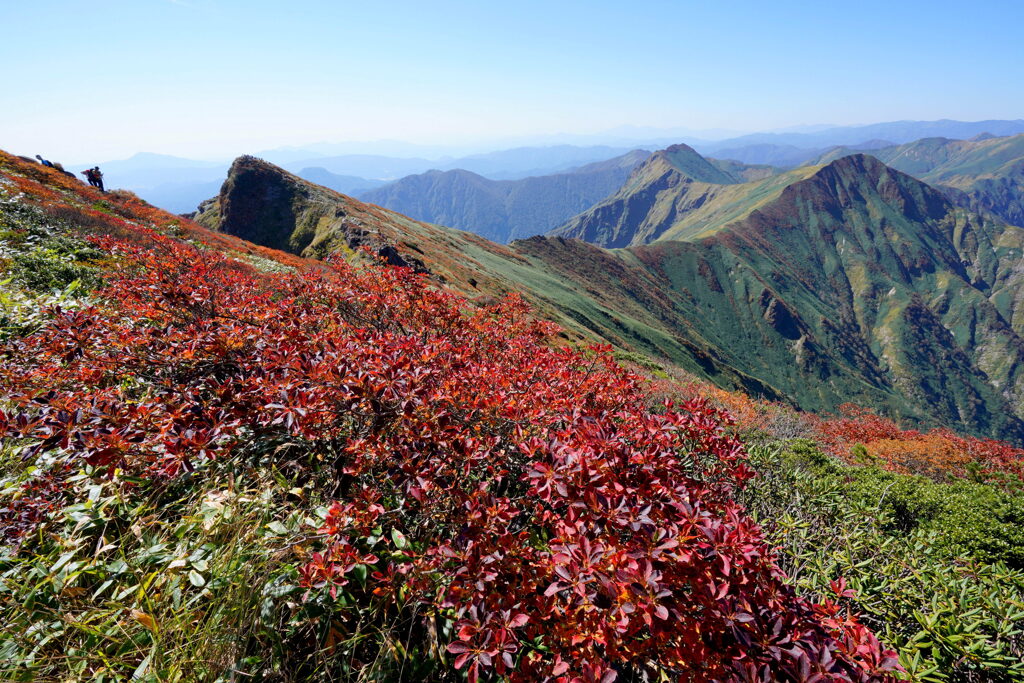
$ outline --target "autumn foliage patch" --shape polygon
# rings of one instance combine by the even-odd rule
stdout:
[[[336,499],[321,530],[322,545],[301,571],[308,597],[323,595],[411,611],[422,625],[453,621],[452,637],[436,655],[473,679],[498,674],[513,680],[602,681],[663,674],[679,680],[885,680],[896,664],[872,633],[832,602],[811,603],[787,585],[759,531],[732,497],[750,476],[741,444],[722,430],[723,414],[698,398],[655,414],[645,409],[644,383],[611,361],[608,348],[579,352],[547,346],[555,327],[534,320],[516,297],[479,310],[404,269],[336,266],[328,273],[263,275],[214,253],[150,232],[145,244],[106,239],[96,241],[115,261],[95,306],[59,312],[41,332],[10,343],[0,357],[0,377],[6,398],[0,413],[0,434],[22,445],[25,458],[55,458],[54,468],[84,469],[97,477],[171,482],[200,475],[211,462],[277,449],[334,473]]]
[[[862,448],[861,455],[874,459],[893,471],[930,476],[990,476],[1009,475],[1024,479],[1024,450],[1001,441],[959,435],[948,429],[940,428],[924,432],[902,428],[893,421],[856,406],[848,404],[841,407],[839,415],[825,419],[809,417],[818,438],[830,453],[845,460],[856,460],[856,452]]]
[[[745,394],[726,390],[676,370],[679,376],[659,379],[652,383],[652,394],[660,397],[701,396],[707,398],[714,406],[727,412],[731,419],[731,431],[745,435],[762,434],[775,439],[810,438],[818,443],[831,455],[849,464],[864,465],[872,464],[897,473],[921,475],[934,479],[965,478],[1014,481],[1024,480],[1024,450],[1002,441],[961,435],[947,428],[936,428],[925,431],[901,427],[897,422],[854,404],[842,404],[835,415],[818,415],[798,411],[792,407],[753,398]]]

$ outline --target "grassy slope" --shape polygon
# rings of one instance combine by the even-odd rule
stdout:
[[[705,236],[747,215],[761,205],[775,198],[787,185],[810,176],[814,171],[805,168],[779,174],[769,168],[738,167],[720,161],[714,165],[688,148],[688,153],[679,150],[660,152],[639,168],[617,192],[553,231],[552,235],[577,238],[606,247],[636,246],[658,240],[684,240]],[[708,172],[708,168],[717,169],[717,173]]]

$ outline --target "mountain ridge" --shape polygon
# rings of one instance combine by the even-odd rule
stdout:
[[[645,163],[637,167],[627,180],[615,193],[551,231],[552,235],[581,239],[609,248],[635,246],[660,239],[687,239],[712,232],[728,222],[741,217],[776,194],[787,184],[808,175],[806,168],[782,173],[772,167],[754,167],[706,159],[689,146],[675,146],[669,150],[656,153]]]
[[[945,138],[926,138],[902,145],[896,145],[872,151],[873,155],[895,168],[911,174],[942,189],[957,202],[977,211],[989,211],[1014,225],[1024,226],[1024,134],[1003,137],[987,136],[980,139],[960,140]],[[822,154],[818,161],[826,161],[853,153],[849,148],[837,147]]]
[[[622,348],[665,359],[712,381],[818,412],[836,411],[841,403],[860,403],[921,425],[956,425],[969,432],[1024,442],[1024,425],[1018,412],[1024,380],[1024,347],[1018,333],[1024,321],[1024,285],[1014,269],[1024,243],[1023,231],[957,206],[936,190],[868,156],[860,155],[801,172],[808,176],[788,179],[740,218],[723,224],[707,235],[612,250],[554,236],[515,241],[505,248],[469,233],[421,223],[290,177],[304,187],[296,195],[279,194],[295,211],[276,214],[289,239],[316,224],[314,239],[289,242],[307,256],[351,251],[350,236],[374,236],[373,216],[380,222],[381,237],[403,257],[451,285],[479,295],[519,291],[577,339],[598,338]],[[287,173],[266,164],[265,173]]]

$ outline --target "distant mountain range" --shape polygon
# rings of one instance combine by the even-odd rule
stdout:
[[[999,136],[1024,133],[1024,120],[965,122],[943,120],[930,122],[908,121],[856,126],[804,126],[780,132],[753,134],[711,141],[702,136],[726,136],[729,131],[696,131],[634,127],[625,127],[593,135],[540,136],[499,151],[466,153],[467,148],[394,142],[323,144],[263,151],[257,155],[301,175],[308,168],[350,178],[343,181],[331,180],[332,186],[352,193],[379,183],[433,170],[467,170],[493,180],[555,174],[586,164],[610,159],[634,149],[654,150],[683,142],[705,155],[747,164],[791,167],[810,162],[832,147],[843,145],[862,149],[873,149],[935,136],[966,140],[984,132]],[[180,213],[191,211],[213,191],[213,184],[227,172],[228,162],[208,162],[144,153],[125,160],[100,163],[109,186],[132,190],[155,205]]]
[[[322,167],[305,167],[295,173],[305,179],[344,194],[355,195],[368,191],[386,184],[383,180],[373,180],[356,176],[342,175],[333,173]]]
[[[718,146],[714,146],[714,155],[722,159],[733,160],[748,164],[763,164],[784,168],[802,165],[818,157],[830,148],[807,148],[786,144],[755,143],[738,147],[722,148]],[[894,145],[891,141],[881,140],[869,140],[859,144],[844,146],[851,151],[869,151]]]
[[[956,204],[940,191],[869,156],[857,154],[783,173],[708,160],[684,145],[660,151],[635,169],[608,207],[617,207],[617,228],[581,235],[628,247],[615,250],[561,237],[536,237],[503,246],[471,233],[431,225],[334,193],[257,159],[237,160],[219,194],[196,217],[209,227],[308,256],[348,253],[368,243],[393,262],[409,264],[469,293],[523,292],[544,316],[557,320],[576,338],[593,338],[670,361],[722,385],[817,411],[831,411],[850,401],[923,425],[943,424],[1024,444],[1024,273],[1018,266],[1024,254],[1024,230]],[[643,235],[628,230],[646,225]]]
[[[630,152],[631,148],[600,146],[582,147],[563,145],[550,147],[517,148],[453,159],[405,158],[366,154],[354,154],[341,156],[298,158],[283,164],[288,170],[314,182],[348,194],[359,194],[396,179],[433,170],[465,170],[493,179],[518,179],[567,171],[586,164],[605,161]],[[128,159],[100,164],[108,186],[131,190],[153,204],[177,213],[192,212],[199,203],[215,192],[228,169],[229,163],[196,161],[165,155],[141,153]]]
[[[758,133],[712,142],[698,142],[692,145],[703,154],[722,156],[721,150],[738,149],[756,145],[788,146],[806,150],[812,150],[844,145],[859,145],[871,141],[887,141],[892,144],[900,144],[928,137],[943,137],[957,139],[968,139],[984,133],[996,136],[1006,136],[1024,133],[1024,119],[1012,120],[989,120],[974,122],[965,122],[949,120],[927,121],[902,121],[856,126],[839,126],[811,132]]]
[[[565,173],[530,177],[518,180],[492,180],[467,170],[433,171],[408,177],[360,195],[361,199],[427,222],[472,231],[494,241],[502,243],[547,232],[614,191],[623,183],[635,167],[649,156],[647,151],[636,150],[606,161],[589,164]]]
[[[293,172],[305,166],[319,166],[332,173],[353,175],[368,178],[392,180],[432,170],[464,170],[496,180],[525,178],[530,176],[553,174],[593,162],[604,161],[629,152],[631,148],[600,146],[584,147],[561,145],[549,147],[532,147],[516,148],[458,158],[446,158],[435,160],[420,158],[401,158],[363,154],[304,159],[284,164],[284,168]]]

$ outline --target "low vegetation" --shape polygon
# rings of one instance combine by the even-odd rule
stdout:
[[[9,680],[289,681],[293,680],[722,681],[1012,681],[1023,676],[1024,567],[1019,449],[943,431],[915,432],[863,411],[822,419],[720,390],[611,348],[565,349],[550,343],[559,330],[536,319],[518,297],[475,306],[405,269],[337,263],[319,270],[269,250],[255,251],[165,215],[131,214],[132,197],[111,197],[106,212],[73,200],[70,188],[38,190],[23,178],[19,189],[0,189],[0,214],[10,304],[0,348],[0,535],[0,679]],[[653,381],[622,367],[637,362]]]

